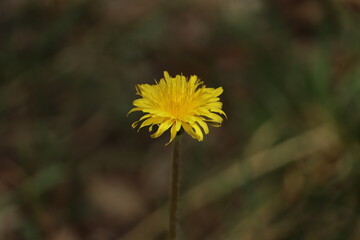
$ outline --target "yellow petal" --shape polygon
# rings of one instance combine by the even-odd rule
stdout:
[[[136,121],[132,124],[132,128],[136,128],[136,127],[140,121],[144,120],[144,119],[152,117],[152,114],[147,114],[143,116],[138,120]]]
[[[199,85],[195,83],[197,83],[197,77],[196,75],[192,75],[189,80],[190,92],[194,92],[195,91],[197,86]]]
[[[175,119],[175,123],[172,125],[171,129],[170,133],[171,131],[171,136],[170,141],[164,146],[166,146],[175,139],[177,132],[180,130],[181,126],[181,122],[176,120]]]
[[[140,125],[140,126],[138,130],[138,131],[142,128],[147,126],[155,124],[159,124],[163,122],[166,119],[162,117],[152,117],[147,119]]]
[[[204,116],[209,118],[211,120],[209,121],[215,122],[222,123],[223,119],[223,118],[218,115],[214,113],[208,112],[210,113],[204,114],[203,114]]]
[[[185,117],[181,117],[180,120],[183,122],[185,122],[191,125],[192,124],[197,120],[197,117],[193,116],[183,116]]]
[[[152,138],[156,138],[162,135],[165,131],[171,127],[174,121],[174,120],[169,119],[171,120],[166,120],[160,124],[158,129],[155,133],[151,135]]]
[[[206,107],[209,107],[210,109],[213,108],[221,109],[223,104],[222,103],[217,101],[218,102],[212,102],[207,104]]]
[[[136,108],[132,108],[127,114],[127,116],[131,113],[137,111],[142,111],[142,109],[138,107],[134,107]]]
[[[197,136],[195,132],[188,123],[184,122],[182,122],[182,126],[187,133],[192,137],[196,139],[197,139]]]
[[[202,141],[203,139],[203,134],[199,126],[195,123],[190,126],[195,130],[196,136],[196,138],[198,141]]]
[[[221,123],[210,122],[209,124],[214,127],[221,127]]]
[[[155,124],[151,124],[149,128],[149,132],[152,132],[153,126]]]
[[[169,79],[170,81],[171,78],[168,72],[166,71],[164,71],[164,73],[163,71],[164,77],[167,81]]]
[[[219,87],[215,89],[212,93],[212,95],[217,97],[218,96],[222,94],[223,92],[223,88],[221,87]]]
[[[146,108],[153,107],[153,103],[152,105],[151,102],[147,99],[146,99],[140,98],[142,99],[137,99],[133,101],[133,105],[137,107]]]
[[[223,115],[227,118],[227,116],[225,112],[223,110],[219,109],[210,109],[210,111],[215,112],[216,112]]]
[[[207,125],[203,120],[200,119],[199,118],[196,122],[201,126],[204,131],[205,134],[208,134],[209,133],[209,129]]]

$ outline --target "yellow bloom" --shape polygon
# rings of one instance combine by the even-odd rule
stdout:
[[[151,133],[153,125],[157,125],[159,129],[150,137],[157,138],[170,128],[171,137],[169,143],[174,139],[178,131],[182,128],[191,136],[199,141],[203,141],[203,133],[208,134],[209,130],[206,122],[208,122],[213,126],[220,126],[223,120],[222,115],[226,116],[222,109],[222,104],[219,97],[223,91],[222,87],[216,88],[206,88],[196,75],[191,76],[189,80],[180,74],[173,78],[165,70],[164,77],[159,82],[155,81],[156,85],[142,84],[136,85],[137,95],[143,97],[133,101],[134,108],[128,112],[141,111],[147,113],[131,125],[134,129],[141,121],[143,121],[139,128],[150,126],[149,130]]]

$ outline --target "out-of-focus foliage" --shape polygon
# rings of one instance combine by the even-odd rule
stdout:
[[[270,240],[360,239],[360,145],[360,3],[355,0],[307,0],[303,1],[289,0],[262,1],[258,0],[190,1],[128,0],[40,0],[36,1],[0,0],[0,239],[13,240],[52,239],[56,240],[101,239],[166,239],[166,209],[171,149],[164,146],[168,138],[151,139],[145,130],[137,133],[129,126],[138,118],[136,114],[126,117],[135,96],[134,84],[151,83],[166,70],[171,74],[198,75],[208,87],[224,86],[222,99],[228,118],[221,128],[212,128],[209,135],[200,143],[184,136],[182,151],[183,166],[182,179],[182,232],[184,239],[235,240],[239,239]]]

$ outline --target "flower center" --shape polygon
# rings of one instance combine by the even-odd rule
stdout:
[[[166,111],[172,115],[174,117],[180,117],[188,115],[191,111],[191,106],[190,102],[182,97],[176,97],[169,100],[165,107]]]

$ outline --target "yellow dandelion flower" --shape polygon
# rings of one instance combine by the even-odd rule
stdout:
[[[158,126],[157,130],[151,137],[156,138],[162,135],[166,130],[170,129],[171,136],[168,144],[172,141],[180,130],[182,128],[191,136],[199,141],[203,141],[203,133],[208,134],[209,130],[207,122],[216,127],[220,126],[224,119],[219,115],[227,116],[222,109],[222,104],[219,97],[223,91],[223,87],[215,88],[208,88],[200,81],[196,75],[192,75],[189,79],[181,75],[177,75],[173,78],[165,70],[164,77],[159,82],[155,81],[156,85],[142,84],[136,85],[137,95],[142,97],[133,101],[134,108],[130,110],[129,114],[135,111],[141,111],[147,113],[131,125],[134,129],[142,121],[139,130],[144,127],[149,126],[150,133],[154,125]]]

